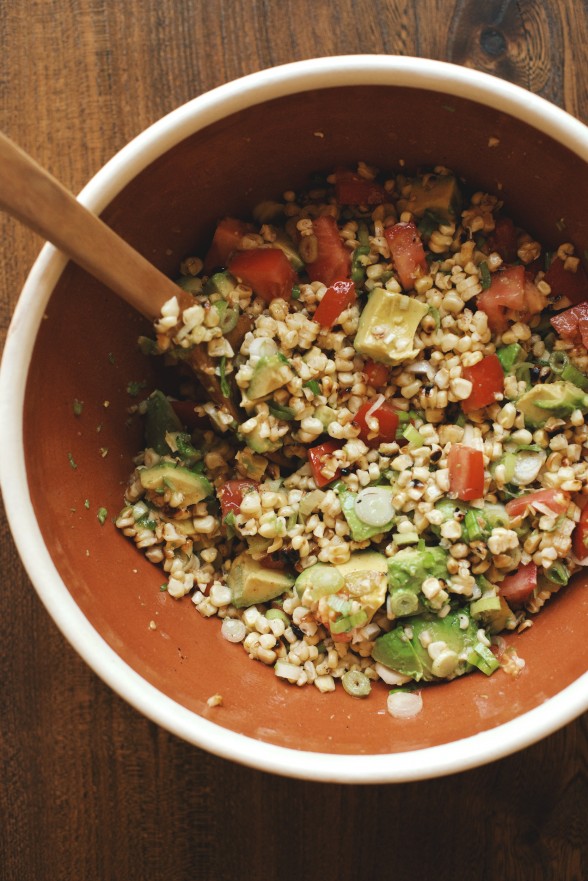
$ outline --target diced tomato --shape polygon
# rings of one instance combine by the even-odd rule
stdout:
[[[552,294],[558,297],[565,297],[574,305],[579,304],[586,300],[588,296],[588,277],[584,268],[581,263],[577,267],[576,271],[566,270],[564,262],[557,255],[552,261],[545,274],[545,281],[551,286]]]
[[[588,348],[588,300],[563,311],[551,318],[551,323],[561,338],[570,340],[576,343],[581,343]]]
[[[220,490],[219,495],[223,519],[230,512],[239,513],[240,508],[244,495],[248,490],[255,489],[260,485],[257,482],[245,479],[230,480],[225,483]]]
[[[406,291],[414,288],[415,281],[419,276],[428,274],[428,266],[420,234],[414,221],[407,223],[398,223],[385,229],[385,236],[388,243],[391,255],[402,286]]]
[[[374,410],[374,399],[363,404],[355,415],[353,422],[360,427],[359,437],[370,447],[377,448],[382,443],[390,443],[396,440],[396,435],[399,423],[399,417],[397,412],[390,403],[385,400]],[[379,426],[376,437],[370,437],[373,433],[366,421],[366,416],[371,409],[371,416],[378,420]]]
[[[219,222],[215,231],[211,245],[204,261],[204,273],[209,274],[215,270],[226,267],[230,256],[237,248],[245,234],[253,230],[253,226],[237,219],[226,217]]]
[[[588,561],[588,505],[582,511],[580,519],[575,528],[572,537],[572,546],[573,552],[579,562]]]
[[[330,483],[339,476],[341,469],[337,469],[334,476],[325,476],[322,471],[326,459],[330,458],[334,452],[342,448],[343,444],[340,441],[330,440],[308,449],[307,454],[308,458],[316,485],[320,488]]]
[[[317,240],[317,258],[306,266],[307,273],[311,281],[319,281],[329,287],[336,281],[345,279],[349,277],[351,264],[351,255],[342,242],[335,219],[331,216],[320,216],[313,221],[313,233]]]
[[[369,385],[370,385],[376,388],[384,386],[388,383],[389,377],[389,368],[384,364],[372,361],[367,361],[364,366],[363,372]]]
[[[253,291],[268,303],[277,298],[290,299],[292,289],[298,279],[295,272],[283,251],[277,248],[256,248],[235,253],[229,262],[228,267],[231,273],[253,289]]]
[[[469,397],[461,402],[463,413],[472,412],[495,402],[496,394],[504,392],[504,372],[497,354],[492,354],[485,357],[474,365],[462,368],[462,375],[464,379],[469,380],[472,384],[472,391]]]
[[[488,315],[488,324],[494,331],[504,331],[508,325],[506,314],[507,310],[523,311],[525,307],[525,271],[523,265],[505,268],[493,273],[490,287],[477,296],[477,307]]]
[[[518,497],[507,502],[505,507],[508,514],[513,519],[525,513],[528,507],[534,508],[537,505],[547,508],[557,516],[563,514],[567,511],[570,501],[570,497],[568,493],[562,490],[556,489],[544,489]]]
[[[335,281],[326,291],[313,316],[313,320],[317,322],[324,328],[330,328],[335,324],[341,313],[354,303],[356,299],[355,285],[353,281],[347,280]]]
[[[529,598],[537,586],[537,566],[533,563],[528,563],[517,570],[514,574],[506,576],[499,586],[499,593],[508,604],[514,608],[522,606]]]
[[[377,205],[385,201],[385,190],[380,184],[373,180],[366,179],[351,170],[343,169],[338,169],[335,175],[336,201],[342,205]]]
[[[511,218],[505,217],[500,217],[496,219],[494,232],[490,235],[487,243],[490,251],[496,251],[506,263],[511,263],[517,259],[517,235],[515,226]]]
[[[450,449],[448,457],[449,483],[450,493],[459,499],[465,501],[482,498],[484,493],[484,468],[483,453],[479,450],[460,444],[453,444]]]

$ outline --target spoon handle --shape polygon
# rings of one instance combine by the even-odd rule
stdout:
[[[182,290],[121,238],[100,219],[86,208],[61,184],[7,137],[0,132],[0,207],[49,241],[76,263],[104,284],[150,320],[155,319],[160,313],[163,303],[175,295],[183,302]]]

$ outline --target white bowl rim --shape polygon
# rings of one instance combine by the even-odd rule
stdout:
[[[511,721],[459,741],[401,753],[368,755],[334,755],[281,747],[239,734],[204,718],[162,694],[135,671],[105,642],[76,604],[55,567],[38,526],[28,490],[23,445],[23,405],[27,374],[37,332],[49,297],[67,261],[51,244],[44,246],[25,283],[11,321],[0,368],[0,481],[11,532],[28,574],[40,598],[62,633],[98,676],[138,711],[175,735],[211,753],[263,771],[301,779],[342,783],[382,783],[420,780],[464,771],[512,754],[553,733],[588,709],[588,672],[553,697]],[[116,154],[89,182],[79,195],[80,201],[98,214],[145,167],[184,138],[227,115],[260,102],[311,89],[352,85],[396,85],[427,89],[466,98],[513,115],[568,147],[588,162],[588,128],[566,112],[538,96],[493,76],[445,62],[403,56],[350,55],[316,58],[265,69],[213,89],[179,107],[146,129]]]

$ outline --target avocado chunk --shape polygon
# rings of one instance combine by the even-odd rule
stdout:
[[[326,430],[331,422],[337,422],[337,412],[332,408],[326,405],[319,405],[316,409],[313,415],[320,421],[325,429]]]
[[[163,461],[151,467],[139,470],[140,481],[144,489],[162,493],[167,489],[181,493],[184,497],[183,507],[194,505],[213,494],[213,485],[201,474],[167,461]]]
[[[265,397],[290,382],[294,375],[285,357],[279,353],[262,356],[254,366],[253,373],[247,391],[247,397],[251,400],[258,400]]]
[[[388,562],[384,554],[374,551],[367,550],[352,553],[348,562],[336,565],[337,570],[345,578],[345,589],[348,594],[359,602],[367,617],[363,626],[371,621],[374,615],[385,601],[387,589],[387,570]]]
[[[482,627],[486,629],[489,634],[497,634],[506,628],[510,623],[515,621],[515,617],[505,600],[501,597],[496,595],[492,596],[488,595],[481,598],[470,604],[470,613]]]
[[[296,273],[300,273],[305,266],[304,262],[299,254],[293,241],[285,232],[278,232],[274,241],[273,246],[282,250],[292,266]]]
[[[428,307],[414,298],[380,288],[375,288],[370,295],[360,317],[354,345],[359,353],[373,360],[389,364],[393,364],[413,357],[418,353],[414,346],[414,337],[421,320],[428,312]]]
[[[584,414],[588,412],[588,394],[570,382],[559,380],[553,383],[536,385],[524,393],[516,402],[517,409],[523,413],[526,426],[530,428],[541,428],[550,417],[565,420],[569,419],[573,411],[577,409],[581,410]]]
[[[413,615],[422,610],[423,604],[421,589],[424,581],[428,578],[435,578],[446,581],[449,577],[447,568],[448,554],[444,549],[438,546],[429,547],[423,546],[405,548],[397,552],[388,562],[388,580],[391,611],[398,617]]]
[[[234,276],[226,270],[215,273],[209,277],[204,286],[204,292],[208,295],[218,293],[225,299],[237,286],[237,282]]]
[[[461,208],[461,195],[456,178],[452,175],[428,175],[416,180],[412,183],[411,193],[406,206],[417,218],[423,217],[425,213],[429,213],[442,223],[452,222],[458,214]]]
[[[293,586],[295,579],[289,572],[266,568],[247,552],[243,552],[235,558],[227,578],[227,584],[231,591],[232,602],[235,607],[240,608],[246,607],[259,603],[267,602],[279,596]]]
[[[356,502],[358,494],[353,492],[339,490],[339,498],[342,512],[350,529],[353,541],[362,542],[374,536],[390,531],[394,524],[394,519],[381,526],[372,526],[362,521],[357,512]],[[389,492],[392,497],[394,490],[391,488],[382,487],[381,489]]]
[[[494,656],[478,638],[478,626],[464,611],[452,610],[443,618],[424,615],[411,618],[408,625],[399,625],[376,640],[372,653],[375,660],[396,671],[417,681],[432,681],[440,679],[452,679],[471,671],[475,665],[488,674],[499,666]],[[435,650],[428,651],[433,645]]]
[[[160,455],[165,455],[171,452],[170,448],[166,441],[166,433],[182,432],[183,427],[170,402],[163,392],[156,389],[147,399],[144,430],[146,447],[153,449]]]

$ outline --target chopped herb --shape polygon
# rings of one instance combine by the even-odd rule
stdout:
[[[130,381],[127,385],[127,392],[129,396],[134,397],[138,395],[141,390],[147,386],[147,382],[145,380],[141,381]]]
[[[97,518],[101,525],[104,525],[108,515],[108,512],[106,508],[102,507],[100,509],[99,507],[97,514]]]
[[[301,295],[300,285],[295,285],[292,289],[291,295],[293,300],[299,300]]]
[[[439,310],[433,306],[429,306],[429,313],[434,320],[435,321],[436,329],[439,329],[441,323]]]
[[[294,411],[290,407],[278,404],[274,402],[268,402],[269,413],[276,418],[285,421],[291,421],[294,417]]]
[[[167,591],[168,587],[167,583],[164,583],[160,585],[160,591],[163,592]]]
[[[76,398],[73,403],[73,411],[75,416],[79,416],[82,414],[83,410],[83,402],[80,401]]]
[[[78,466],[73,457],[73,454],[69,451],[67,455],[68,457],[69,463],[71,468],[75,470]]]
[[[316,380],[311,380],[304,383],[304,387],[309,389],[313,395],[318,396],[321,392],[321,388],[319,382]]]
[[[483,290],[487,290],[491,285],[491,275],[486,261],[482,261],[479,266],[480,274],[480,279],[481,285]]]
[[[84,507],[87,509],[91,508],[90,507],[90,503],[89,499],[86,499],[84,503]]]
[[[230,398],[230,389],[229,384],[226,377],[226,356],[222,356],[220,360],[220,364],[219,368],[220,374],[220,387],[222,393],[225,398]]]

